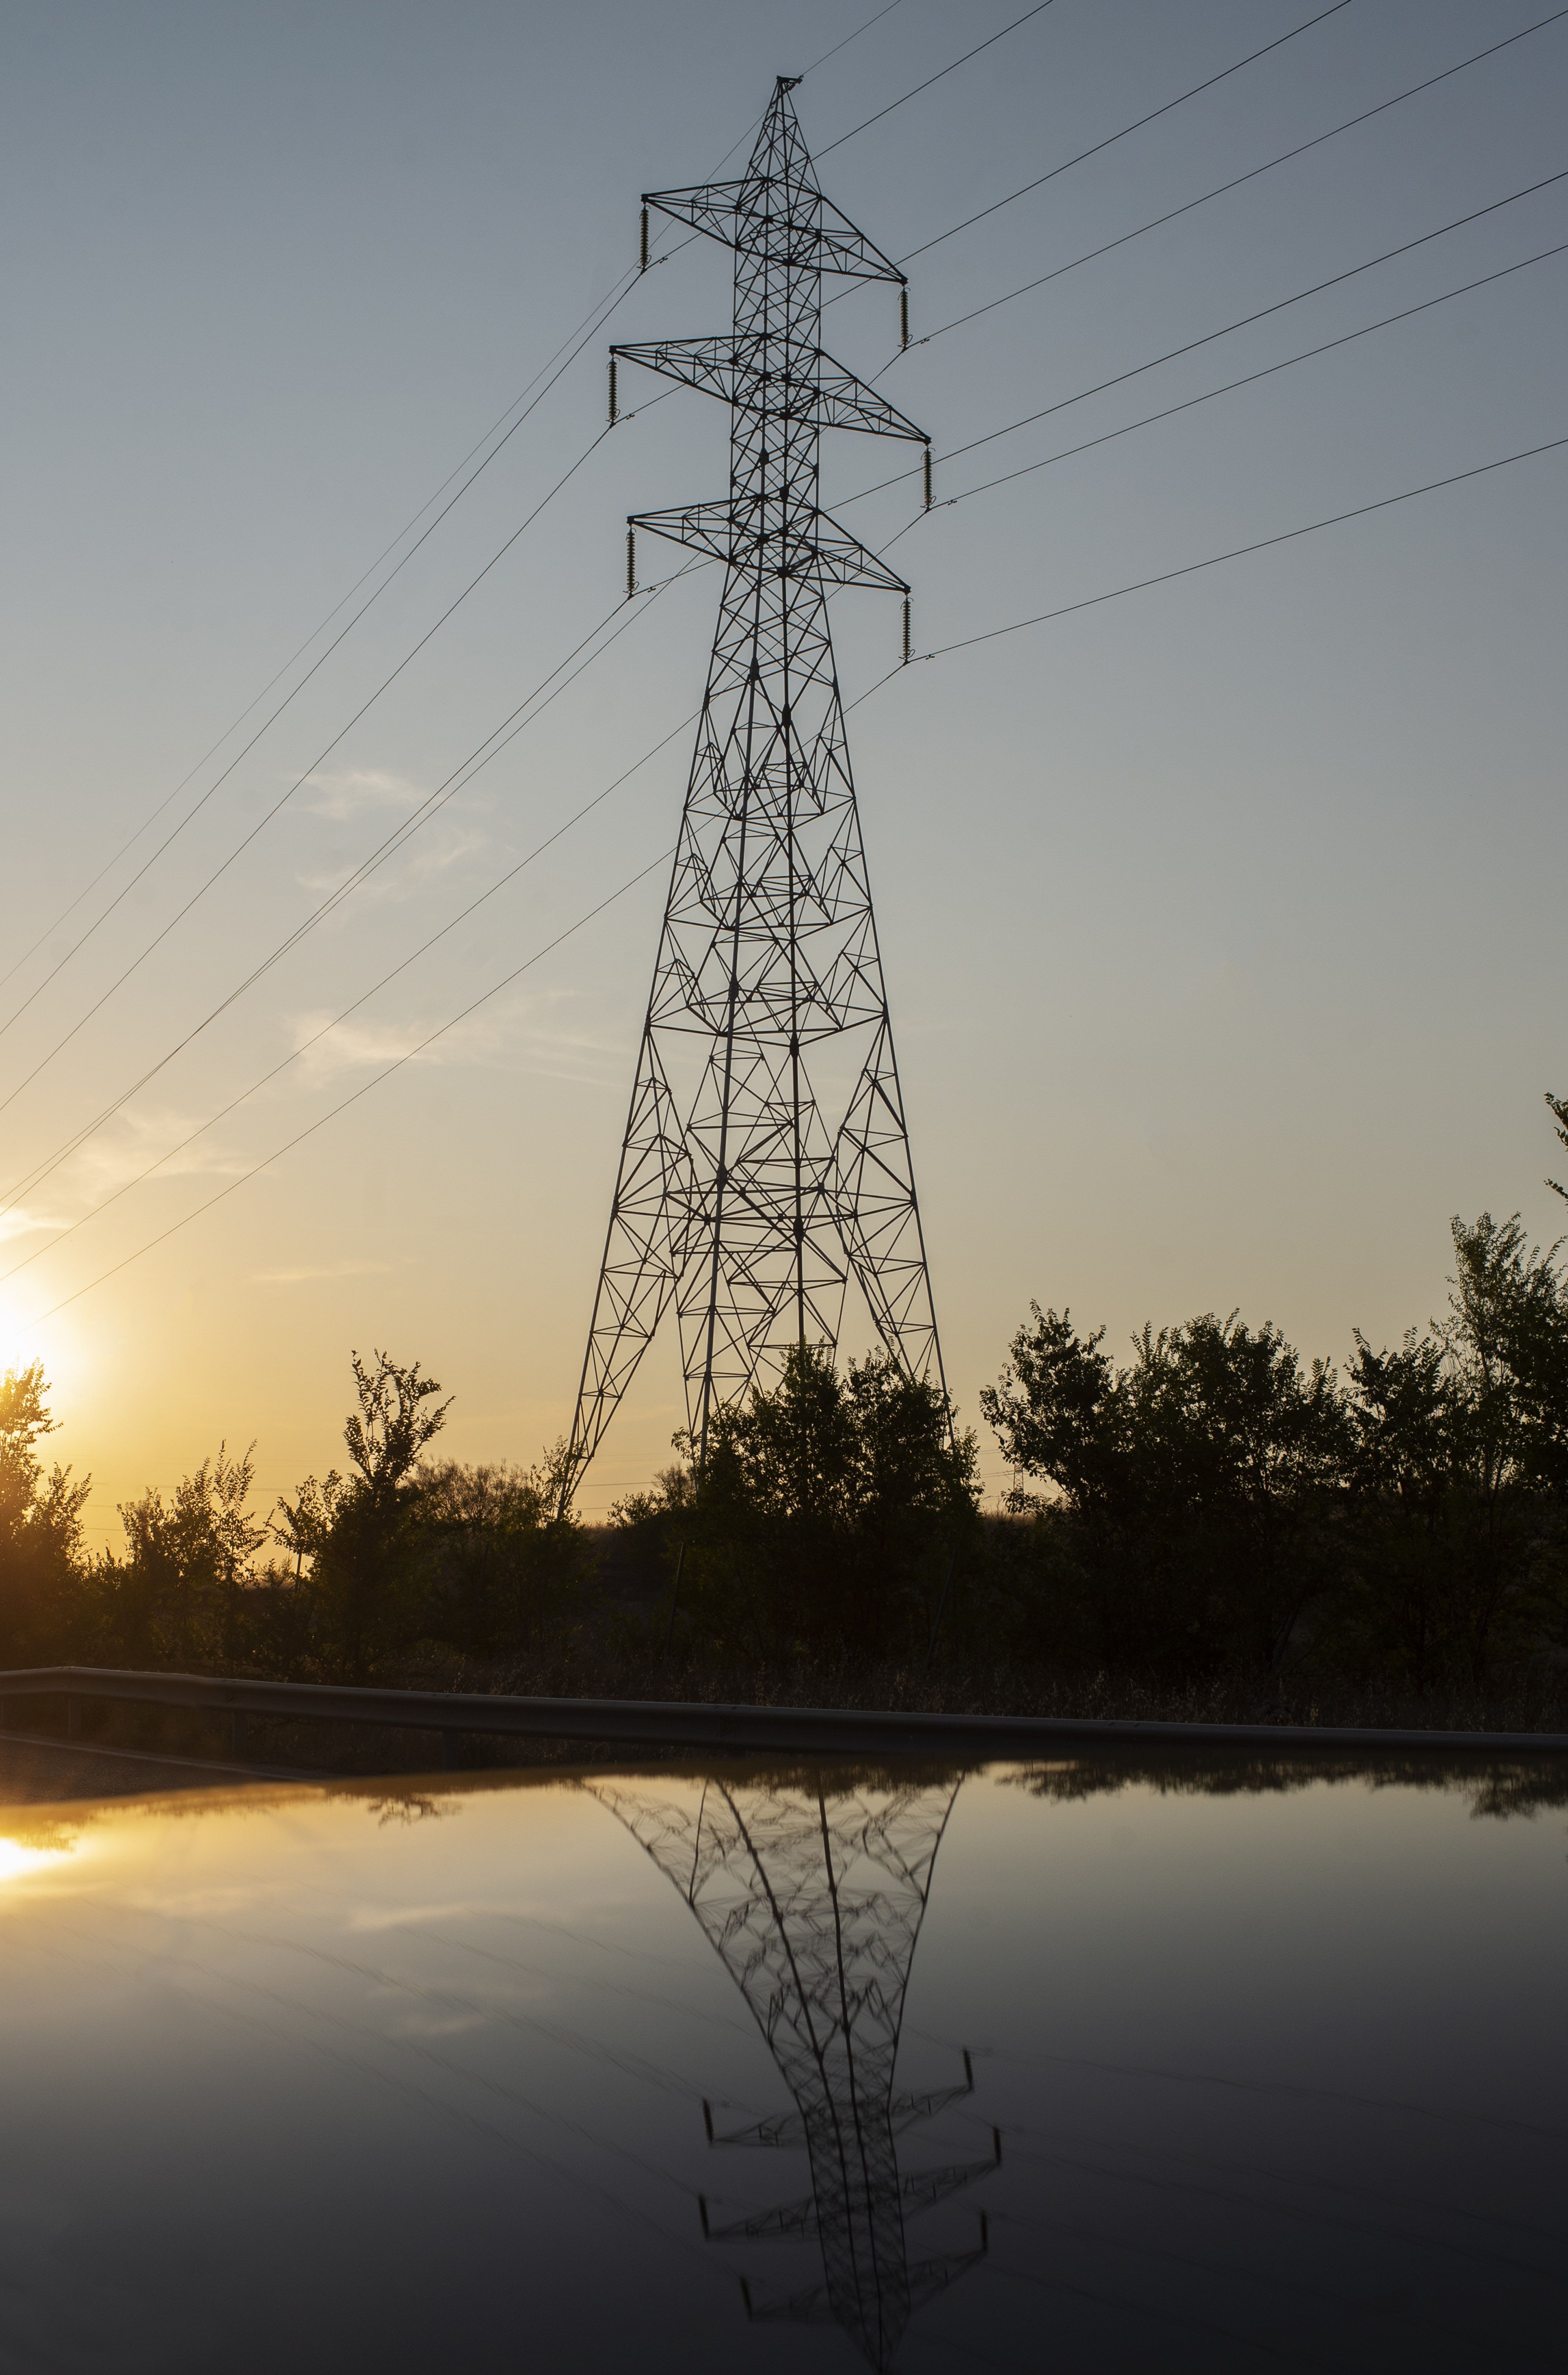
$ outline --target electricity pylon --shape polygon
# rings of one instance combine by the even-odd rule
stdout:
[[[904,286],[903,275],[821,195],[782,77],[740,181],[649,195],[643,202],[735,250],[733,333],[613,348],[611,368],[633,362],[719,397],[731,408],[729,496],[638,516],[629,524],[723,561],[725,585],[571,1438],[569,1491],[586,1467],[670,1301],[678,1306],[689,1424],[701,1460],[712,1412],[780,1368],[792,1346],[838,1341],[849,1279],[856,1280],[881,1342],[906,1373],[942,1381],[938,1341],[829,621],[830,587],[909,587],[819,507],[819,445],[825,427],[925,442],[925,433],[819,348],[822,274]]]
[[[921,2094],[894,2093],[893,2082],[905,1992],[937,1853],[959,1784],[892,1788],[737,1786],[709,1779],[693,1807],[607,1782],[584,1784],[615,1813],[688,1904],[749,2007],[795,2101],[795,2109],[727,2134],[715,2133],[709,2106],[703,2111],[711,2145],[807,2149],[812,2192],[780,2207],[717,2227],[701,2203],[703,2231],[713,2242],[818,2240],[823,2283],[759,2303],[742,2283],[749,2319],[839,2324],[878,2374],[890,2368],[911,2316],[985,2255],[985,2220],[976,2249],[911,2260],[907,2221],[989,2172],[1000,2159],[999,2135],[984,2158],[903,2172],[897,2158],[898,2135],[973,2090],[966,2054],[964,2084]]]

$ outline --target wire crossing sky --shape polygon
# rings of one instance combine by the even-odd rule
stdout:
[[[265,6],[230,23],[188,7],[19,19],[6,93],[8,248],[11,820],[0,1047],[0,1365],[44,1357],[66,1458],[95,1469],[94,1540],[115,1539],[114,1501],[257,1435],[266,1492],[333,1462],[350,1346],[421,1358],[454,1393],[454,1452],[530,1460],[567,1425],[636,1039],[714,574],[624,598],[626,514],[690,502],[724,466],[717,411],[623,397],[606,434],[603,345],[719,332],[730,311],[725,258],[676,232],[639,274],[639,196],[745,152],[777,73],[806,74],[796,104],[838,200],[909,272],[912,343],[879,384],[934,437],[936,508],[922,509],[919,465],[855,503],[855,536],[913,583],[913,668],[886,606],[843,591],[833,613],[945,1355],[967,1415],[1032,1296],[1126,1333],[1208,1307],[1276,1319],[1305,1351],[1342,1358],[1355,1325],[1381,1342],[1441,1304],[1448,1214],[1490,1207],[1554,1234],[1542,1090],[1565,1087],[1553,878],[1561,742],[1568,19],[1503,0],[1191,1],[840,7],[451,8],[440,23],[394,0],[372,43]],[[679,1375],[648,1357],[588,1513],[660,1464],[680,1414]],[[840,302],[827,344],[868,380],[898,345],[896,289]],[[830,514],[878,475],[845,439],[822,490]]]

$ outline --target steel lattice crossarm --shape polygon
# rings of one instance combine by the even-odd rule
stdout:
[[[792,348],[781,369],[768,355],[766,339],[755,331],[749,336],[684,338],[613,346],[610,353],[724,400],[796,426],[815,429],[842,428],[925,442],[925,434],[890,404],[818,348]]]
[[[823,197],[781,78],[743,178],[707,188],[654,194],[645,202],[721,241],[735,255],[731,332],[616,347],[611,371],[635,362],[725,402],[731,427],[728,497],[647,512],[630,523],[723,562],[724,588],[568,1453],[568,1491],[573,1489],[670,1304],[678,1320],[689,1424],[701,1460],[712,1412],[778,1372],[795,1345],[837,1345],[852,1282],[877,1338],[907,1376],[942,1381],[938,1340],[829,620],[828,593],[847,586],[908,594],[903,580],[825,513],[819,501],[819,441],[833,427],[923,442],[925,433],[820,347],[821,277],[825,271],[901,285],[900,271]]]
[[[827,583],[839,586],[862,586],[908,594],[908,584],[825,513],[814,508],[805,531],[772,558],[776,572],[798,575],[816,570]],[[767,538],[766,522],[761,516],[737,520],[735,506],[725,501],[700,502],[668,510],[631,515],[628,524],[705,553],[737,568],[760,564]]]
[[[739,181],[645,194],[641,202],[738,251],[756,244],[763,230],[791,268],[906,285],[903,272],[822,195],[817,185],[793,110],[784,103],[801,78],[780,77],[757,147],[782,152],[783,180],[796,202],[780,227],[776,212],[777,182],[757,174],[755,151],[749,171]]]

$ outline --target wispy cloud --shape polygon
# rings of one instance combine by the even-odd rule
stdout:
[[[348,1259],[333,1264],[273,1270],[251,1274],[248,1282],[257,1284],[289,1285],[334,1279],[383,1273],[392,1266],[383,1261]]]
[[[485,831],[448,819],[438,821],[433,830],[422,830],[371,872],[352,892],[353,913],[363,914],[364,909],[402,904],[470,858],[490,855],[495,844]],[[314,900],[327,897],[343,886],[364,860],[362,850],[351,859],[334,857],[334,864],[298,873],[299,886]]]
[[[18,1206],[0,1215],[0,1244],[20,1236],[42,1231],[58,1229],[68,1224],[63,1216],[40,1212]]]
[[[357,1071],[380,1069],[408,1056],[420,1064],[485,1066],[535,1077],[574,1081],[592,1087],[624,1086],[626,1046],[554,1019],[550,997],[522,998],[468,1019],[417,1056],[413,1053],[438,1025],[433,1020],[381,1024],[350,1021],[327,1030],[303,1056],[301,1070],[308,1080],[319,1082]],[[299,1016],[292,1024],[294,1046],[303,1049],[329,1019],[324,1012]]]
[[[158,1164],[158,1179],[194,1176],[231,1176],[247,1168],[246,1159],[205,1136],[161,1161],[166,1150],[179,1146],[206,1117],[167,1107],[123,1110],[107,1131],[85,1145],[72,1161],[71,1184],[95,1200]]]
[[[306,779],[314,797],[308,812],[339,821],[349,819],[373,808],[411,807],[420,796],[419,787],[408,779],[379,770],[353,770],[341,773],[319,772]]]

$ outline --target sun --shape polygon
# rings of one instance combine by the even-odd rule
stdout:
[[[39,1354],[33,1343],[34,1332],[10,1292],[0,1287],[0,1375],[25,1370]]]
[[[0,1286],[0,1376],[24,1373],[35,1363],[41,1361],[50,1392],[45,1396],[58,1419],[64,1373],[68,1380],[79,1369],[79,1335],[73,1313],[43,1329],[14,1289]]]

